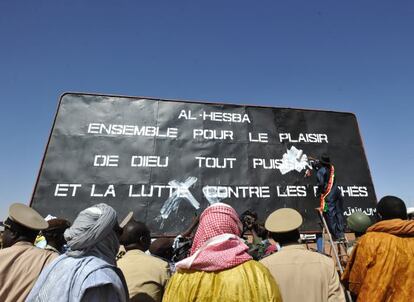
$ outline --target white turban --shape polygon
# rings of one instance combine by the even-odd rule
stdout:
[[[117,216],[115,210],[111,207],[103,203],[101,203],[81,211],[75,220],[72,226],[65,231],[64,236],[70,249],[70,251],[66,255],[74,257],[80,257],[90,255],[96,256],[103,259],[111,264],[115,263],[115,257],[119,249],[119,241],[117,236],[113,229],[117,221]]]

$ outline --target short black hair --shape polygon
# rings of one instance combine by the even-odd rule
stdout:
[[[281,245],[292,243],[297,243],[300,238],[300,233],[298,229],[293,230],[288,232],[278,233],[270,233],[270,237]]]
[[[377,211],[380,216],[382,220],[397,219],[401,219],[406,220],[407,218],[407,210],[404,201],[397,197],[393,196],[386,196],[382,198],[381,199],[377,205]]]
[[[142,237],[144,237],[146,241],[150,241],[151,237],[150,235],[150,231],[146,225],[142,222],[131,220],[123,229],[123,233],[120,239],[120,243],[124,245],[127,245],[135,243],[139,243]]]

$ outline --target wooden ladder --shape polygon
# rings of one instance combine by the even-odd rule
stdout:
[[[342,275],[344,271],[343,265],[344,261],[343,258],[348,257],[347,254],[347,239],[339,241],[334,241],[331,234],[329,230],[329,228],[325,219],[322,212],[317,209],[317,211],[322,223],[322,238],[324,238],[325,233],[328,237],[330,248],[329,255],[334,254],[337,265],[341,274]],[[352,297],[349,291],[345,289],[346,297],[347,295],[347,300],[351,302],[353,301]],[[323,249],[325,250],[325,245],[323,239]],[[341,252],[341,247],[343,251],[343,253],[339,254],[338,251]]]

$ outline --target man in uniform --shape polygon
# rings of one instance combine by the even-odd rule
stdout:
[[[124,274],[127,284],[131,301],[152,302],[161,302],[166,284],[170,277],[169,268],[169,264],[165,261],[153,256],[148,255],[144,252],[149,248],[151,242],[150,231],[144,223],[136,221],[133,219],[125,225],[120,241],[125,247],[126,253],[122,258],[118,260],[118,266]]]
[[[277,282],[284,302],[308,301],[309,302],[345,302],[345,298],[334,263],[331,258],[316,252],[307,250],[304,246],[298,243],[300,236],[299,229],[303,221],[302,216],[296,210],[288,208],[283,208],[273,212],[267,219],[265,223],[265,228],[270,232],[273,239],[280,244],[281,248],[278,252],[262,259],[260,262],[267,267]]]
[[[6,302],[9,301],[24,301],[44,267],[57,257],[58,254],[35,247],[33,243],[39,231],[47,228],[48,224],[38,212],[31,208],[23,204],[15,203],[10,206],[9,211],[9,216],[3,223],[5,229],[3,235],[3,245],[4,249],[0,250],[0,301]]]

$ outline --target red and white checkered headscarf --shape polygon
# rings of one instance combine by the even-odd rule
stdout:
[[[189,257],[177,263],[176,266],[179,269],[190,269],[206,271],[217,271],[233,267],[252,259],[252,257],[247,253],[248,247],[239,237],[241,232],[242,225],[235,210],[229,205],[222,203],[216,203],[209,207],[201,214],[198,228],[195,235]]]

